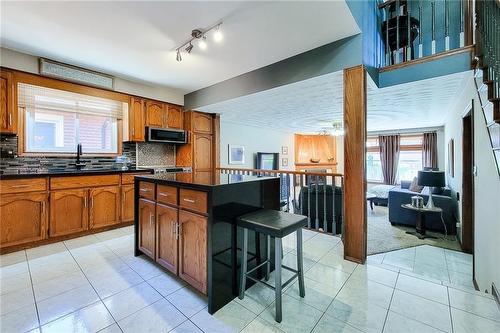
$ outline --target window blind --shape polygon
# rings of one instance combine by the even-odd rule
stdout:
[[[76,93],[23,83],[18,83],[18,106],[24,108],[28,111],[34,111],[38,109],[93,115],[122,119],[125,107],[124,102]]]

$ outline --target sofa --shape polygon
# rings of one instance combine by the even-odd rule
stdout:
[[[388,201],[389,213],[389,220],[392,225],[400,225],[415,226],[416,220],[416,212],[408,209],[402,208],[401,205],[411,203],[411,197],[417,195],[422,196],[425,205],[428,199],[428,188],[424,188],[423,193],[414,192],[409,190],[410,182],[402,182],[401,186],[393,189],[389,191]],[[433,189],[433,200],[435,205],[443,210],[442,216],[446,227],[447,235],[456,235],[456,224],[458,220],[458,204],[455,196],[449,188]],[[426,225],[426,229],[433,231],[438,231],[444,233],[446,232],[441,219],[441,214],[435,213],[427,213],[425,217]]]
[[[343,197],[342,188],[335,186],[318,184],[317,188],[318,208],[318,226],[326,232],[333,233],[333,228],[332,221],[335,220],[335,234],[341,234],[343,208],[342,203]],[[294,204],[294,208],[299,214],[308,216],[310,212],[311,228],[315,228],[316,216],[316,188],[315,184],[311,184],[310,187],[305,186],[301,188],[298,200]],[[326,201],[326,229],[325,226],[324,220],[325,214],[325,199]],[[326,199],[324,195],[326,189]],[[309,208],[309,199],[310,201],[310,211]]]

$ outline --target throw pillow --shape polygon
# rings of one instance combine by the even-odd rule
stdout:
[[[410,191],[420,193],[424,187],[423,186],[419,186],[418,183],[417,177],[414,177],[414,178],[411,183],[409,189]]]

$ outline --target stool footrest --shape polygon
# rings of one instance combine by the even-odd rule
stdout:
[[[276,289],[275,287],[268,283],[264,281],[255,278],[249,275],[251,273],[259,268],[268,262],[270,261],[268,260],[267,260],[252,269],[245,274],[245,277],[255,282],[257,282],[261,283],[274,290]],[[296,278],[298,277],[299,271],[296,270],[284,265],[281,265],[281,267],[290,271],[294,273],[291,278],[289,278],[286,282],[282,284],[282,288],[286,287],[286,286]]]
[[[263,262],[250,270],[246,272],[247,275],[253,272],[269,262],[269,260],[267,260]]]

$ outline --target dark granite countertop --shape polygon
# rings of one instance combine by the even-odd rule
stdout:
[[[187,181],[181,178],[185,178],[180,176],[180,179],[177,179],[176,173],[169,173],[171,174],[137,176],[136,179],[143,180],[165,185],[184,185],[190,187],[204,189],[208,190],[215,187],[232,184],[247,182],[253,182],[276,178],[277,177],[260,176],[238,175],[224,174],[220,174],[218,178],[211,183],[203,183],[192,181]]]
[[[148,172],[152,173],[154,171],[151,169],[142,169],[130,168],[127,170],[109,168],[103,169],[68,169],[52,169],[49,168],[45,169],[41,169],[25,171],[23,170],[6,170],[0,171],[0,179],[17,179],[37,177],[62,176],[74,176],[93,175],[97,175],[118,174],[127,173]]]

